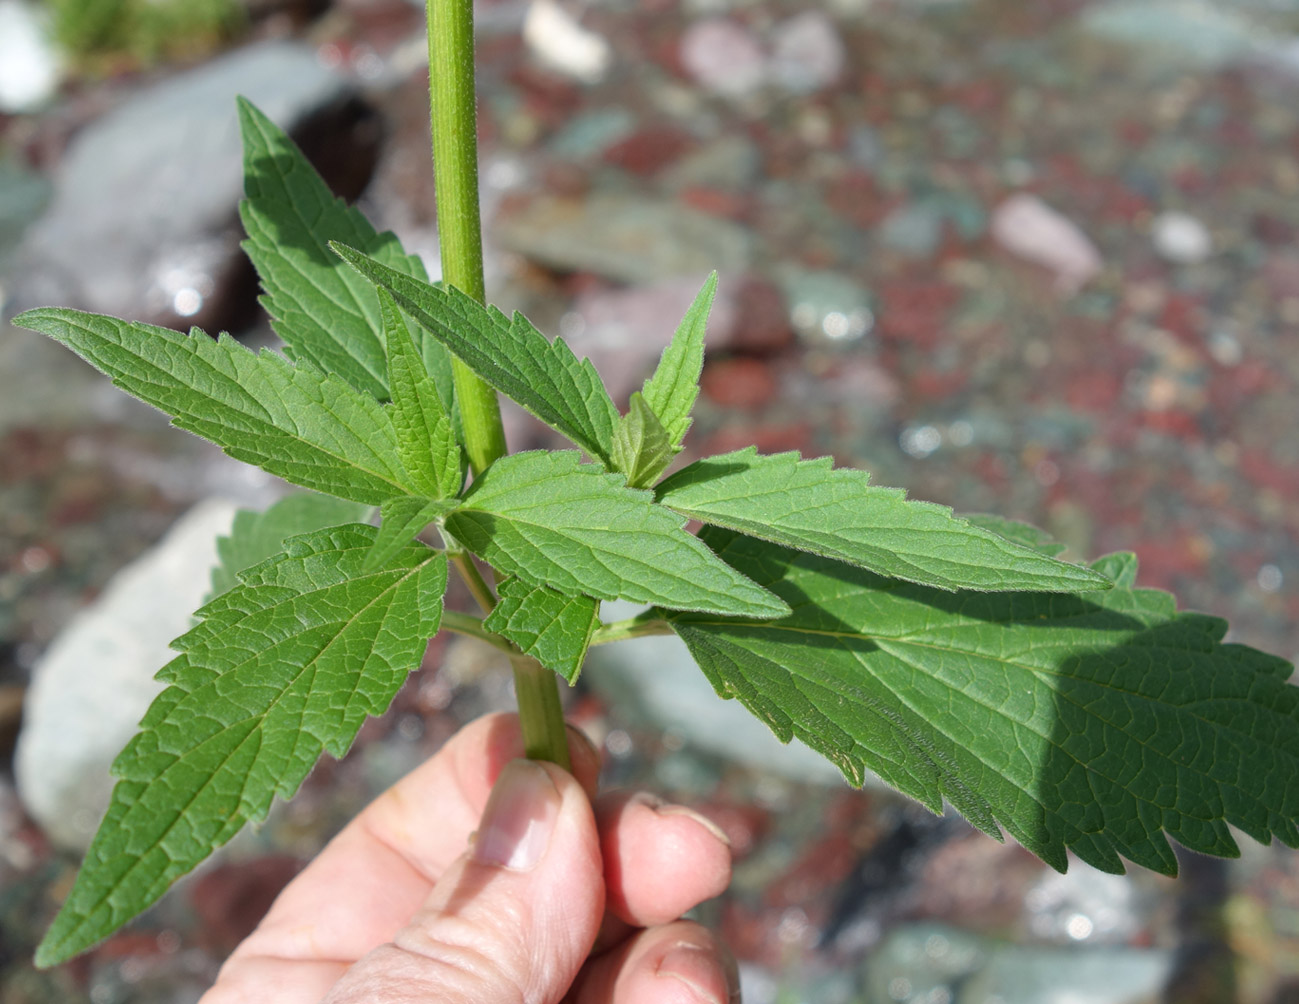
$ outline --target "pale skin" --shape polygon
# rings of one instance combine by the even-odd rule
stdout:
[[[523,759],[518,723],[514,715],[492,715],[467,725],[435,755],[366,808],[285,888],[257,930],[237,948],[200,1004],[361,1004],[561,1004],[726,1004],[739,999],[734,963],[713,934],[680,916],[725,889],[730,877],[730,850],[720,829],[693,812],[644,795],[595,794],[600,758],[591,743],[569,726],[573,773]]]

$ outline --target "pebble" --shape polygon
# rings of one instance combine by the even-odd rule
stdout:
[[[1265,29],[1246,14],[1231,10],[1227,4],[1210,0],[1111,0],[1085,9],[1081,22],[1085,30],[1102,37],[1131,45],[1139,50],[1144,61],[1170,56],[1185,64],[1207,70],[1216,70],[1267,51],[1273,43]]]
[[[17,114],[36,111],[50,100],[57,88],[60,75],[59,60],[45,28],[46,21],[35,5],[19,0],[0,0],[0,113]]]
[[[234,209],[242,195],[242,159],[235,105],[235,95],[245,95],[275,121],[290,128],[346,92],[346,81],[321,65],[312,47],[291,42],[268,42],[245,47],[141,92],[76,134],[57,171],[54,194],[47,214],[31,226],[14,258],[15,309],[53,303],[172,325],[207,324],[222,304],[222,291],[244,266]],[[341,157],[348,146],[340,141],[334,144]]]
[[[1212,236],[1204,223],[1190,214],[1179,212],[1165,212],[1155,218],[1151,227],[1152,238],[1156,251],[1165,259],[1176,264],[1198,264],[1208,259],[1213,251]]]
[[[992,215],[990,227],[993,238],[1004,248],[1017,256],[1049,269],[1055,275],[1056,287],[1061,293],[1070,295],[1077,292],[1100,272],[1103,264],[1099,251],[1086,234],[1072,221],[1035,196],[1021,193],[1011,196],[997,206]]]
[[[750,94],[764,85],[769,73],[767,58],[756,36],[744,26],[725,18],[713,18],[697,22],[688,27],[681,38],[679,54],[682,65],[690,76],[705,89],[726,97],[737,98]]]
[[[84,852],[108,804],[113,784],[108,767],[132,735],[152,700],[163,689],[153,675],[176,655],[169,644],[192,625],[192,615],[209,589],[209,572],[217,562],[216,538],[229,531],[237,505],[217,498],[198,504],[179,520],[158,545],[117,574],[94,603],[83,612],[57,637],[33,671],[15,755],[15,775],[22,804],[58,847]]]
[[[600,35],[584,27],[566,10],[553,0],[532,0],[524,21],[523,38],[530,51],[546,66],[585,84],[595,84],[604,78],[612,61],[612,51],[607,41]]]
[[[810,10],[781,22],[774,30],[774,46],[770,66],[770,73],[775,82],[792,94],[807,95],[828,88],[837,82],[843,74],[847,58],[843,43],[832,21],[822,11]]]
[[[583,271],[626,283],[640,283],[689,275],[705,275],[714,268],[723,274],[743,272],[751,256],[751,232],[733,223],[696,212],[673,201],[638,194],[609,192],[578,200],[541,196],[498,220],[497,237],[503,247],[561,272]]]

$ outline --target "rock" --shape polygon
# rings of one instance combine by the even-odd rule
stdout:
[[[15,757],[15,774],[21,801],[54,843],[71,850],[84,852],[108,803],[113,784],[108,767],[129,738],[161,686],[152,676],[176,655],[169,643],[191,626],[191,615],[208,591],[210,570],[216,561],[216,537],[229,531],[237,505],[226,500],[209,500],[191,509],[156,547],[117,574],[97,600],[63,631],[33,670]]]
[[[237,204],[242,196],[242,166],[234,96],[244,94],[281,125],[307,127],[311,146],[328,148],[343,168],[364,164],[357,151],[325,125],[322,109],[342,107],[346,83],[320,63],[311,47],[294,43],[270,42],[244,48],[143,91],[86,128],[74,138],[57,173],[55,193],[47,215],[29,228],[15,259],[14,297],[18,307],[59,304],[178,326],[222,323],[221,287],[251,279],[251,271],[238,248]]]
[[[715,18],[696,22],[688,27],[681,38],[679,54],[682,65],[688,74],[704,88],[725,97],[738,98],[756,91],[766,82],[768,75],[767,59],[756,37],[743,25],[725,18]]]
[[[978,1001],[996,1000],[1008,1004],[1144,1004],[1161,999],[1161,991],[1173,970],[1171,951],[1109,947],[1092,950],[1003,946],[994,952],[987,965],[962,986],[961,1000]]]
[[[955,994],[954,990],[987,962],[990,944],[986,939],[947,925],[929,923],[903,926],[890,932],[871,955],[866,966],[864,999],[874,1002],[901,1001],[955,1001],[984,1002],[987,998]]]
[[[547,67],[586,84],[598,83],[606,74],[612,59],[612,52],[608,42],[600,35],[585,28],[570,14],[554,0],[532,0],[524,21],[523,38],[530,51]]]
[[[663,173],[662,180],[671,188],[676,190],[701,187],[717,189],[727,192],[750,191],[760,176],[762,155],[757,146],[744,135],[728,134],[688,153]]]
[[[11,159],[0,159],[0,276],[4,276],[6,262],[10,255],[19,245],[26,227],[40,216],[49,199],[50,186],[44,177],[23,167]],[[0,284],[0,314],[3,314],[5,297],[3,286]]]
[[[568,121],[548,144],[549,151],[556,156],[576,160],[581,160],[601,154],[608,148],[625,139],[635,131],[636,123],[634,115],[628,109],[612,108],[584,112]]]
[[[0,113],[14,114],[36,111],[55,94],[60,75],[58,59],[45,26],[46,20],[34,5],[18,0],[0,0]]]
[[[779,382],[769,363],[762,360],[746,357],[720,359],[710,362],[704,367],[701,383],[701,391],[705,397],[722,408],[759,410],[777,398],[779,391]]]
[[[840,772],[824,758],[796,740],[785,746],[737,701],[725,701],[718,697],[694,662],[685,644],[676,637],[660,636],[639,639],[592,650],[585,679],[594,689],[607,695],[613,706],[637,714],[661,727],[677,730],[693,745],[760,771],[772,773],[797,781],[825,785],[844,785]],[[634,615],[638,608],[630,604],[605,602],[602,613],[606,620]]]
[[[1198,264],[1208,259],[1213,249],[1212,237],[1207,228],[1199,219],[1186,213],[1176,212],[1165,212],[1156,217],[1152,224],[1152,238],[1156,251],[1165,259],[1176,264]]]
[[[883,246],[907,256],[918,258],[929,258],[936,252],[942,241],[944,219],[939,207],[931,202],[921,201],[905,204],[892,212],[882,221],[877,236]]]
[[[832,21],[820,10],[810,10],[781,22],[774,31],[774,49],[770,64],[770,73],[775,82],[791,93],[803,95],[820,91],[836,83],[842,75],[846,61],[844,45]]]
[[[1274,42],[1261,24],[1212,0],[1110,0],[1087,8],[1081,18],[1081,26],[1090,33],[1138,48],[1146,59],[1165,57],[1206,70],[1218,69],[1268,51]]]
[[[542,196],[498,220],[497,238],[501,246],[559,271],[585,271],[626,283],[642,283],[688,275],[704,275],[714,268],[723,273],[744,271],[751,254],[750,233],[736,224],[694,212],[674,202],[641,195],[609,193],[579,200]]]
[[[1023,899],[1029,928],[1038,939],[1066,944],[1084,942],[1091,944],[1125,945],[1133,942],[1147,925],[1136,911],[1138,896],[1131,877],[1104,873],[1076,859],[1070,859],[1068,873],[1047,871]]]
[[[1044,267],[1054,273],[1057,289],[1064,294],[1074,294],[1101,271],[1102,263],[1099,251],[1078,226],[1035,196],[1021,193],[1009,197],[994,210],[990,225],[993,238],[1004,248],[1017,256]]]
[[[819,270],[810,270],[795,266],[786,266],[780,272],[778,278],[789,306],[791,320],[796,333],[813,340],[850,341],[860,339],[872,331],[875,323],[870,294],[854,279],[841,273]]]

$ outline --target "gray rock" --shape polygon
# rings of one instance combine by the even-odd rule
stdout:
[[[986,964],[989,956],[989,941],[954,927],[929,923],[901,927],[891,932],[866,961],[864,985],[868,1004],[889,1004],[896,1001],[978,1001],[983,1004],[983,998],[956,996],[953,989]]]
[[[216,537],[229,531],[237,505],[226,500],[209,500],[189,511],[156,547],[116,575],[98,599],[60,634],[33,671],[15,755],[15,773],[20,797],[29,812],[56,845],[80,852],[86,848],[108,803],[113,784],[108,768],[161,688],[153,675],[175,655],[168,645],[191,625],[191,616],[208,590],[210,570],[216,561]]]
[[[543,196],[498,221],[496,232],[500,246],[560,271],[586,271],[621,282],[642,283],[688,275],[704,275],[714,268],[723,273],[744,271],[751,254],[750,234],[736,224],[693,211],[672,201],[631,194],[601,194],[582,200]]]
[[[793,326],[799,334],[812,340],[850,341],[862,338],[870,333],[875,323],[870,294],[852,277],[836,272],[806,269],[798,266],[786,265],[778,271],[778,280],[788,301]]]
[[[922,258],[931,257],[941,244],[943,233],[943,216],[938,206],[929,201],[918,201],[905,204],[892,212],[883,220],[878,232],[878,238],[883,246],[911,257]]]
[[[246,95],[275,121],[290,128],[344,93],[345,81],[320,63],[310,46],[271,41],[243,48],[141,93],[91,125],[74,139],[58,172],[54,197],[47,215],[29,228],[15,261],[14,308],[55,303],[172,324],[203,316],[206,301],[239,263],[236,205],[242,196],[242,171],[235,96]]]
[[[1092,949],[1042,948],[1023,946],[1004,946],[995,952],[985,968],[964,984],[959,1000],[960,1004],[985,1004],[991,1000],[1002,1004],[1151,1004],[1163,1000],[1162,991],[1172,972],[1172,954],[1169,950],[1110,947]]]
[[[46,28],[47,19],[36,5],[18,0],[0,0],[0,113],[23,113],[37,110],[55,94],[60,75],[59,61]]]
[[[657,726],[679,732],[694,746],[749,766],[800,782],[834,786],[846,783],[841,773],[828,761],[797,740],[787,745],[780,743],[766,726],[751,715],[738,701],[719,698],[681,640],[673,636],[657,636],[592,649],[588,664],[592,671],[584,677],[597,690],[607,695],[615,707],[634,710]],[[633,615],[637,610],[630,603],[605,603],[602,615],[607,620]]]
[[[832,21],[820,10],[809,10],[781,22],[775,30],[770,72],[775,81],[786,90],[795,94],[809,94],[826,88],[837,82],[843,73],[847,58],[843,43]]]
[[[1105,3],[1088,7],[1082,15],[1081,26],[1090,33],[1139,48],[1148,59],[1172,60],[1207,70],[1217,69],[1266,52],[1274,42],[1265,27],[1251,16],[1228,9],[1229,5],[1211,0],[1110,0]]]

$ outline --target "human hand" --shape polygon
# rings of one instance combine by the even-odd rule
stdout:
[[[599,756],[586,738],[569,727],[573,775],[552,765],[526,761],[516,715],[492,715],[467,725],[437,754],[387,791],[352,821],[280,895],[256,931],[237,948],[200,1004],[316,1004],[395,1004],[427,1000],[446,1004],[723,1004],[740,999],[734,965],[714,935],[679,916],[727,887],[730,875],[730,852],[719,829],[691,812],[644,796],[595,795]]]

